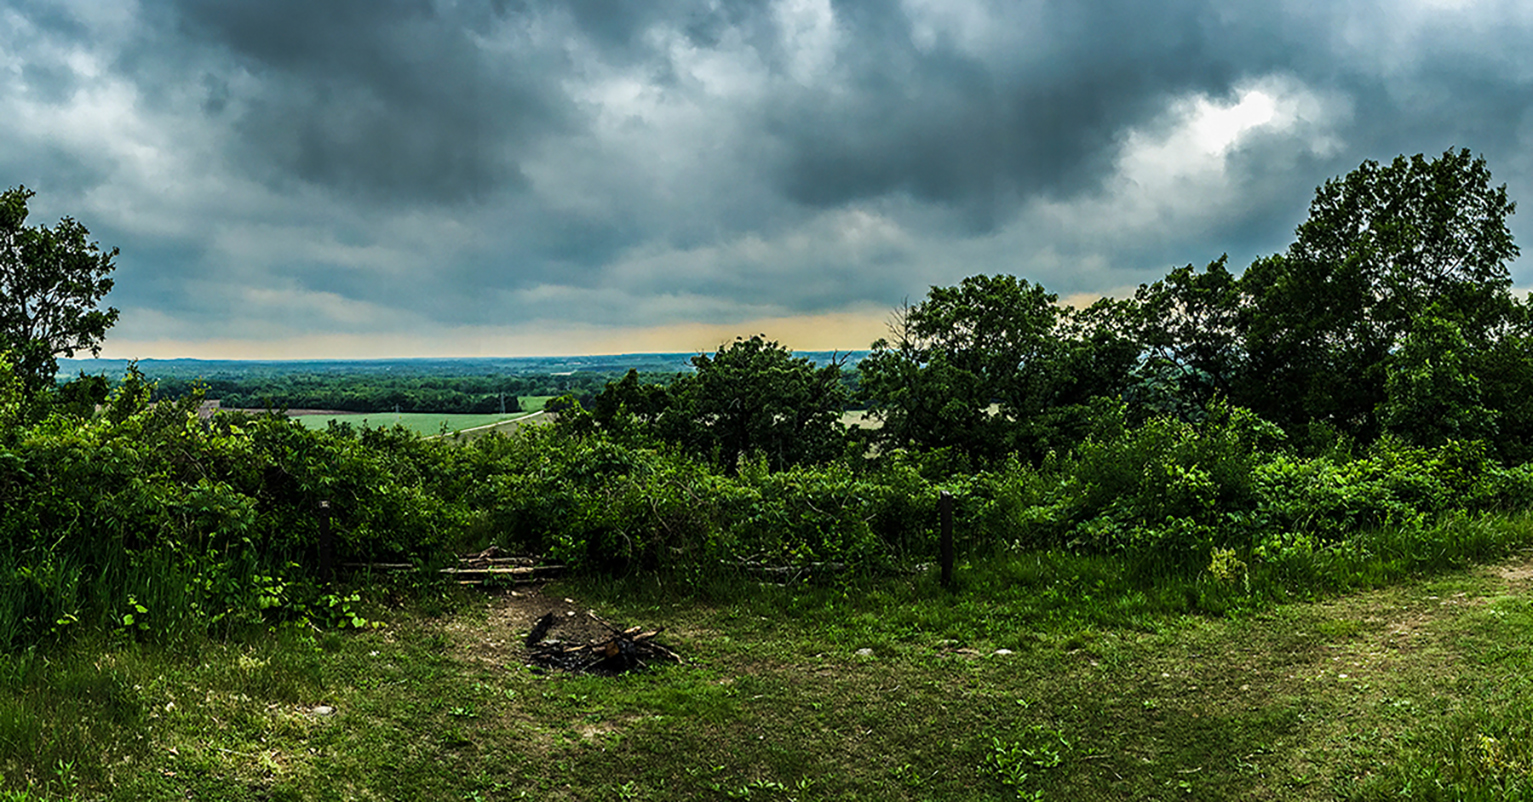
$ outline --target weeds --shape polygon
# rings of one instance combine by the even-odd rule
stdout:
[[[86,632],[113,631],[126,638],[168,644],[297,621],[323,628],[365,628],[354,598],[328,586],[318,567],[328,562],[407,561],[428,569],[457,549],[491,545],[557,559],[590,577],[651,576],[659,580],[715,587],[724,595],[755,579],[734,568],[746,559],[776,564],[838,566],[800,580],[836,583],[911,570],[936,558],[935,505],[940,488],[955,496],[961,554],[974,562],[1005,552],[1045,553],[1045,561],[1107,559],[1120,579],[1167,604],[1220,614],[1280,599],[1368,586],[1500,556],[1529,538],[1526,522],[1510,528],[1484,513],[1525,507],[1533,492],[1533,472],[1495,465],[1484,443],[1452,441],[1427,449],[1384,437],[1359,455],[1337,452],[1304,459],[1283,448],[1281,432],[1243,409],[1214,404],[1196,425],[1160,417],[1130,428],[1121,407],[1103,406],[1096,435],[1033,466],[1012,458],[986,471],[954,473],[950,454],[892,451],[872,459],[856,456],[775,471],[757,454],[724,471],[658,440],[545,427],[461,443],[421,439],[401,430],[307,429],[282,417],[221,416],[206,426],[191,413],[197,397],[146,408],[138,391],[123,391],[108,412],[85,420],[61,415],[9,431],[0,466],[0,650],[67,641]]]
[[[986,757],[986,768],[1021,799],[1031,802],[1041,802],[1044,798],[1043,790],[1029,787],[1037,782],[1030,782],[1035,774],[1058,768],[1063,761],[1063,755],[1069,750],[1069,743],[1062,734],[1034,724],[1021,741],[1003,741],[998,737],[991,738],[991,751]]]

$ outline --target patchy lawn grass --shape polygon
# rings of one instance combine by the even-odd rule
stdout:
[[[928,577],[881,580],[850,588],[744,586],[728,603],[683,598],[648,579],[455,594],[379,609],[384,629],[342,634],[291,630],[168,650],[107,640],[0,660],[0,772],[19,799],[779,799],[929,800],[1031,798],[1063,800],[1502,798],[1526,796],[1533,756],[1533,708],[1528,681],[1533,640],[1533,565],[1525,559],[1314,603],[1290,604],[1224,619],[1184,615],[1175,600],[1117,587],[1088,560],[1043,566],[1024,555],[966,576],[964,589],[948,595]],[[536,615],[591,610],[617,623],[667,626],[661,638],[689,663],[616,678],[537,673],[523,666],[521,640]]]

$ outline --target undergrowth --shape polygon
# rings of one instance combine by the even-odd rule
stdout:
[[[959,554],[974,563],[1009,554],[1045,554],[1057,561],[1109,560],[1117,584],[1206,613],[1354,588],[1494,558],[1525,539],[1523,527],[1492,515],[1533,505],[1533,469],[1499,465],[1479,441],[1412,446],[1386,436],[1364,449],[1334,443],[1325,453],[1304,458],[1286,447],[1282,431],[1247,411],[1215,403],[1197,424],[1161,417],[1130,427],[1124,406],[1104,405],[1090,435],[1070,451],[1031,465],[1013,459],[989,470],[954,473],[952,454],[895,451],[773,471],[762,457],[745,457],[731,474],[635,431],[616,435],[552,425],[467,441],[421,439],[401,429],[307,429],[279,415],[196,417],[197,396],[147,407],[149,386],[131,374],[101,412],[85,419],[60,411],[41,421],[0,430],[0,651],[66,641],[84,632],[115,632],[162,644],[296,621],[325,625],[366,625],[327,585],[326,566],[387,561],[435,569],[458,552],[491,546],[557,563],[589,578],[655,574],[676,585],[735,583],[744,561],[866,578],[914,570],[937,559],[937,499],[944,490],[954,497]]]

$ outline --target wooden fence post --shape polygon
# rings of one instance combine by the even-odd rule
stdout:
[[[319,501],[320,527],[318,546],[319,556],[319,575],[323,580],[328,581],[333,578],[334,568],[334,545],[331,525],[332,509],[329,501]]]
[[[939,496],[940,540],[941,581],[944,587],[949,589],[953,589],[953,565],[954,561],[952,496],[949,491],[943,490]]]

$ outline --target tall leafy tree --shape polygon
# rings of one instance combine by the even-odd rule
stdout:
[[[6,352],[29,393],[52,384],[57,371],[57,356],[71,357],[83,349],[97,355],[106,332],[117,320],[119,312],[114,308],[100,309],[100,301],[114,286],[110,277],[118,250],[103,251],[90,239],[87,228],[67,216],[55,226],[26,226],[28,200],[36,194],[23,186],[0,193],[0,352]]]
[[[1023,279],[1005,275],[967,277],[956,287],[932,287],[924,301],[898,311],[891,335],[874,343],[870,354],[859,364],[861,386],[872,413],[882,420],[881,436],[886,446],[928,449],[948,447],[981,461],[998,458],[1017,447],[1018,421],[1027,421],[1047,406],[1055,377],[1052,363],[1059,347],[1056,331],[1060,316],[1055,295]]]
[[[1390,355],[1386,368],[1386,399],[1379,411],[1381,423],[1385,429],[1417,445],[1438,446],[1450,439],[1467,440],[1486,439],[1496,434],[1498,414],[1484,405],[1481,383],[1471,368],[1471,349],[1454,322],[1429,314],[1406,336],[1399,349]]]
[[[1528,391],[1533,385],[1533,296],[1514,304],[1512,318],[1506,330],[1495,337],[1484,348],[1471,348],[1465,356],[1464,369],[1478,382],[1484,405],[1494,411],[1496,433],[1491,443],[1500,458],[1509,464],[1533,461],[1533,394]]]
[[[1239,280],[1226,269],[1227,257],[1222,256],[1198,272],[1191,264],[1172,270],[1165,278],[1138,288],[1130,308],[1136,338],[1143,349],[1143,362],[1135,367],[1138,383],[1136,397],[1147,413],[1174,414],[1184,418],[1198,414],[1217,396],[1229,396],[1245,362],[1239,325],[1242,302]]]
[[[1059,311],[1052,347],[1043,352],[1035,367],[1043,373],[1041,407],[1015,422],[1015,448],[1021,458],[1035,460],[1052,451],[1063,455],[1091,434],[1100,434],[1105,401],[1115,404],[1132,396],[1142,350],[1135,323],[1135,307],[1132,301],[1101,298],[1082,310],[1067,306]]]
[[[607,383],[602,392],[593,399],[591,413],[596,423],[610,430],[623,427],[629,418],[641,425],[653,425],[674,403],[667,386],[659,383],[644,382],[636,369],[630,369],[620,381]]]
[[[1466,150],[1448,151],[1436,159],[1399,157],[1386,166],[1372,161],[1320,187],[1288,251],[1256,261],[1241,278],[1240,324],[1248,363],[1235,399],[1290,429],[1319,420],[1366,440],[1380,432],[1376,411],[1386,399],[1386,360],[1430,311],[1454,324],[1470,347],[1483,346],[1504,329],[1513,304],[1507,263],[1518,254],[1506,222],[1515,209],[1503,186],[1493,186],[1485,161]]]
[[[714,458],[725,473],[736,473],[740,457],[763,456],[771,470],[832,459],[840,454],[844,441],[844,428],[839,420],[849,398],[841,380],[841,361],[819,366],[758,334],[722,345],[714,355],[701,354],[692,358],[696,373],[679,378],[668,389],[643,396],[632,386],[613,391],[615,396],[645,400],[630,410],[653,420],[658,435]]]
[[[1116,398],[1124,393],[1131,379],[1132,370],[1139,363],[1143,345],[1136,328],[1135,305],[1130,301],[1101,298],[1084,309],[1066,308],[1060,311],[1056,332],[1058,346],[1054,355],[1054,376],[1049,383],[1048,403],[1060,406],[1078,405],[1100,397]]]

